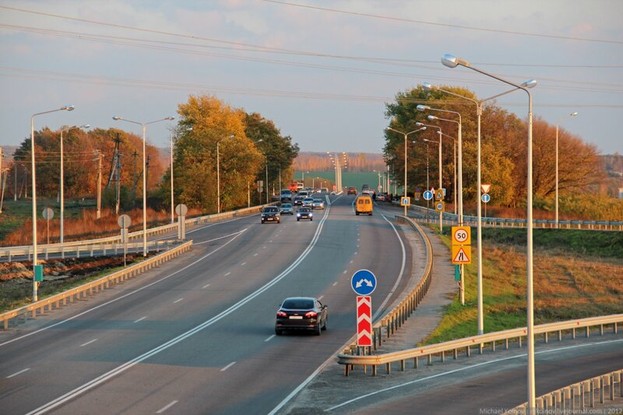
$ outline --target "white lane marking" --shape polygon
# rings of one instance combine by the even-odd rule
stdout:
[[[502,358],[474,364],[475,365],[460,368],[422,378],[417,379],[390,387],[365,394],[329,408],[324,411],[328,412],[334,410],[359,400],[385,392],[436,378],[454,374],[468,370],[502,362],[527,357],[526,353],[518,355]],[[557,353],[563,350],[567,350],[584,347],[588,347],[592,345],[599,345],[612,343],[623,342],[623,339],[619,339],[615,340],[610,340],[596,343],[575,345],[536,352],[535,354]]]
[[[333,283],[332,286],[334,286],[334,287],[338,285],[338,282],[337,281]]]
[[[99,339],[93,339],[89,341],[80,345],[80,347],[84,347],[97,341]]]
[[[245,261],[243,262],[239,265],[244,266],[248,263]]]
[[[225,273],[224,276],[226,276],[226,277],[230,275],[231,275],[231,271],[229,271]]]
[[[176,400],[175,400],[166,405],[156,412],[158,414],[164,413],[166,411],[173,406],[179,402]]]
[[[256,257],[258,256],[258,253],[254,253],[253,256]]]
[[[106,382],[145,360],[175,345],[221,320],[268,290],[289,275],[310,253],[318,241],[325,222],[328,217],[328,213],[320,221],[313,237],[309,244],[297,259],[292,262],[284,271],[260,288],[213,317],[194,327],[174,338],[130,360],[51,401],[44,404],[25,415],[44,414],[57,407]],[[161,279],[125,295],[93,308],[63,321],[67,322],[96,309],[147,288],[174,275],[203,260],[215,252],[216,250],[183,268]],[[59,322],[38,331],[44,330],[63,323]],[[218,248],[221,249],[234,240],[235,238]],[[325,365],[329,363],[333,359],[327,359]],[[344,346],[351,343],[352,339]],[[308,383],[313,377],[309,377]],[[32,331],[29,335],[36,333]]]
[[[347,274],[348,270],[346,268],[343,272],[343,274]]]
[[[144,316],[134,321],[134,323],[138,323],[139,322],[146,319],[147,317],[148,316]]]
[[[267,342],[271,340],[273,338],[277,336],[273,334],[273,335],[270,336],[263,341],[266,342]]]
[[[6,377],[6,379],[9,379],[15,377],[24,373],[30,370],[30,368],[26,368],[22,370],[12,374]]]
[[[318,298],[319,301],[323,299],[321,298],[325,297],[323,295],[319,297]]]
[[[183,301],[183,298],[180,298],[176,300],[173,302],[175,304],[180,302]]]
[[[4,342],[0,343],[0,347],[22,339],[26,338],[55,327],[78,318],[91,312],[104,307],[149,288],[161,282],[166,280],[204,260],[227,246],[248,229],[247,227],[237,233],[233,238],[213,251],[199,258],[195,261],[174,272],[151,283],[142,286],[121,296],[115,298],[92,308],[84,311],[64,320],[55,323],[24,335],[12,339]]]
[[[241,231],[232,233],[233,234],[225,235],[220,237],[205,241],[195,243],[193,240],[193,244],[195,245],[199,245],[208,243],[213,242],[218,240],[227,238],[232,237],[232,236],[237,237],[239,233],[241,233],[247,230],[249,228],[246,228]]]
[[[210,283],[206,284],[201,288],[203,289],[208,288],[210,285]]]
[[[232,362],[227,365],[221,369],[219,370],[222,372],[226,371],[227,370],[232,367],[232,366],[236,364],[235,360],[234,362]]]

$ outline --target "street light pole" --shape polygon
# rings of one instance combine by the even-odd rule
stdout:
[[[533,190],[532,147],[533,125],[533,108],[532,95],[528,89],[536,85],[536,81],[532,80],[521,84],[516,84],[507,80],[473,67],[467,60],[448,54],[442,57],[441,61],[443,65],[453,68],[460,65],[506,84],[522,90],[528,95],[528,127],[527,160],[527,253],[527,274],[526,278],[527,292],[527,330],[528,368],[527,372],[528,394],[527,404],[528,414],[532,414],[536,411],[535,378],[534,326],[533,281]]]
[[[408,145],[407,142],[408,136],[417,132],[421,131],[426,130],[426,127],[422,127],[418,129],[405,133],[401,131],[394,129],[388,126],[387,129],[396,133],[404,135],[404,197],[407,198],[407,149]],[[404,208],[404,216],[407,217],[407,209],[408,207],[405,203]]]
[[[38,301],[38,282],[35,277],[38,263],[37,252],[37,212],[36,189],[35,153],[34,120],[36,116],[59,111],[73,111],[75,107],[73,105],[69,105],[57,109],[36,113],[31,116],[31,165],[32,173],[31,171],[32,183],[32,216],[33,238],[33,302]]]
[[[555,226],[558,230],[559,226],[559,124],[560,120],[556,122],[555,149]],[[574,112],[569,114],[570,117],[574,117],[578,115],[578,112]]]
[[[147,218],[146,211],[147,207],[146,196],[147,196],[146,189],[147,185],[146,174],[146,129],[147,125],[159,122],[166,121],[174,120],[174,117],[167,117],[153,121],[147,122],[140,122],[127,119],[117,116],[112,116],[113,120],[119,121],[123,121],[134,124],[140,125],[142,128],[142,139],[143,161],[142,159],[143,167],[143,256],[147,256]]]
[[[438,132],[439,136],[439,141],[436,141],[427,139],[423,139],[423,141],[429,142],[434,144],[438,144],[439,148],[438,155],[438,176],[439,180],[438,189],[443,189],[442,176],[442,133],[440,128]],[[443,213],[440,209],[439,216],[439,229],[440,235],[443,231],[443,221],[442,217]]]

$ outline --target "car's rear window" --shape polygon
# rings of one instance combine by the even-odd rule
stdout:
[[[295,299],[291,300],[287,300],[283,302],[283,308],[292,309],[312,309],[314,305],[313,300],[301,299]]]

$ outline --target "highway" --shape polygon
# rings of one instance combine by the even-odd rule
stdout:
[[[379,313],[388,302],[381,301],[400,291],[410,272],[410,250],[383,215],[355,216],[352,209],[353,196],[334,197],[332,206],[323,211],[317,209],[313,222],[297,222],[295,217],[284,217],[280,224],[260,224],[258,215],[212,224],[189,232],[188,237],[194,240],[192,252],[96,296],[30,321],[13,330],[0,333],[0,409],[7,414],[105,414],[161,413],[166,414],[214,414],[269,413],[275,409],[349,341],[355,332],[355,296],[350,285],[351,274],[360,269],[369,269],[376,274],[379,282],[375,292],[375,312]],[[330,307],[329,329],[320,336],[302,334],[274,335],[274,313],[283,298],[295,295],[317,296]]]

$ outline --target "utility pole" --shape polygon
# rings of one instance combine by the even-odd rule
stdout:
[[[102,174],[102,155],[101,151],[97,150],[98,156],[98,173],[97,194],[97,213],[96,218],[99,219],[101,218],[101,196]]]

